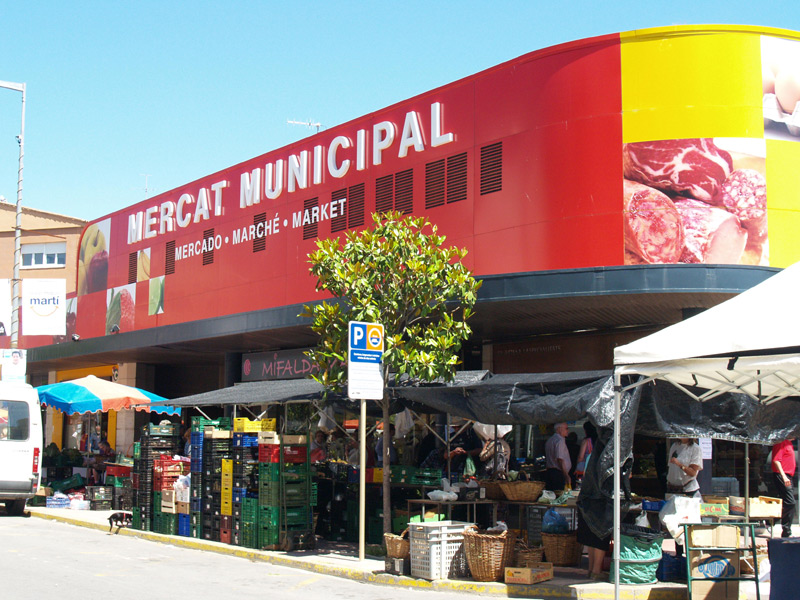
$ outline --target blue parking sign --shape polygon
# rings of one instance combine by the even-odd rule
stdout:
[[[349,325],[348,364],[348,396],[352,398],[375,399],[382,399],[384,385],[381,364],[384,347],[384,330],[382,324],[351,321]]]

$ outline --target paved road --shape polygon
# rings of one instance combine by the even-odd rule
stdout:
[[[388,600],[465,600],[465,594],[401,588],[363,583],[230,556],[177,547],[128,536],[123,536],[37,518],[9,517],[2,512],[0,516],[0,596],[5,600],[70,600],[105,599],[124,600],[227,600],[268,599],[317,600],[376,598]]]

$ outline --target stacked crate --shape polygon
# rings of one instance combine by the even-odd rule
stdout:
[[[112,504],[114,487],[109,486],[86,486],[87,498],[90,502],[90,506],[91,510],[112,510]]]
[[[132,490],[134,527],[145,530],[152,530],[154,511],[154,475],[153,470],[155,459],[163,454],[171,456],[180,451],[180,440],[176,427],[172,425],[160,425],[148,424],[143,429],[140,441],[134,445],[134,463],[132,473]]]
[[[222,482],[223,460],[232,462],[232,431],[214,427],[205,427],[202,462],[203,468],[202,477],[201,538],[220,542],[220,531],[223,524],[228,524],[222,522]]]
[[[114,510],[119,511],[131,511],[133,504],[133,494],[131,478],[132,466],[122,465],[108,465],[106,470],[105,485],[113,487],[113,498],[112,505]]]
[[[311,475],[307,436],[286,436],[280,437],[270,432],[261,432],[259,436],[259,544],[262,549],[293,549],[313,547],[314,543],[312,507],[310,503],[311,495]]]
[[[257,433],[233,431],[233,489],[232,493],[233,507],[233,521],[232,544],[253,548],[257,548],[258,485],[258,442]]]

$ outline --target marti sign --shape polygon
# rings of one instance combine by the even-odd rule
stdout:
[[[356,399],[379,400],[383,399],[384,383],[381,367],[384,348],[384,329],[382,325],[373,323],[349,321],[348,367],[348,397]]]
[[[265,200],[277,200],[283,193],[294,193],[323,183],[324,173],[335,179],[343,179],[354,166],[357,171],[365,171],[370,166],[381,165],[385,152],[396,151],[398,159],[407,158],[410,150],[425,152],[425,138],[431,148],[454,142],[454,133],[443,131],[441,102],[433,102],[430,111],[430,131],[424,136],[423,121],[417,111],[407,111],[401,128],[394,122],[387,120],[375,123],[370,130],[358,129],[354,136],[337,135],[325,146],[320,144],[265,163],[263,168],[259,167],[240,173],[239,208],[243,209],[259,204]],[[127,244],[134,244],[221,216],[226,198],[225,190],[230,187],[230,182],[224,179],[198,189],[196,194],[182,193],[178,199],[170,199],[128,215]],[[292,228],[320,221],[324,216],[318,208],[316,215],[300,211],[292,216]],[[289,225],[289,219],[268,221],[272,233]],[[344,206],[327,206],[330,218],[343,213]]]

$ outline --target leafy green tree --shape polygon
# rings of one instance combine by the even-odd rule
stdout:
[[[385,383],[390,372],[407,375],[410,381],[452,380],[462,344],[472,333],[467,321],[472,314],[481,282],[473,278],[461,262],[466,255],[466,249],[443,246],[445,239],[427,219],[390,212],[373,215],[373,227],[361,231],[347,232],[343,243],[337,238],[317,240],[317,250],[309,254],[311,274],[317,277],[317,291],[328,291],[337,300],[306,307],[302,315],[313,320],[312,329],[320,335],[317,347],[307,353],[320,369],[316,379],[328,390],[343,392],[347,387],[348,321],[376,322],[384,325],[385,347],[382,364]],[[390,531],[389,468],[383,470],[384,530]],[[383,427],[383,464],[388,466],[390,443],[388,425]],[[385,389],[381,402],[384,424],[389,424],[389,399]]]

